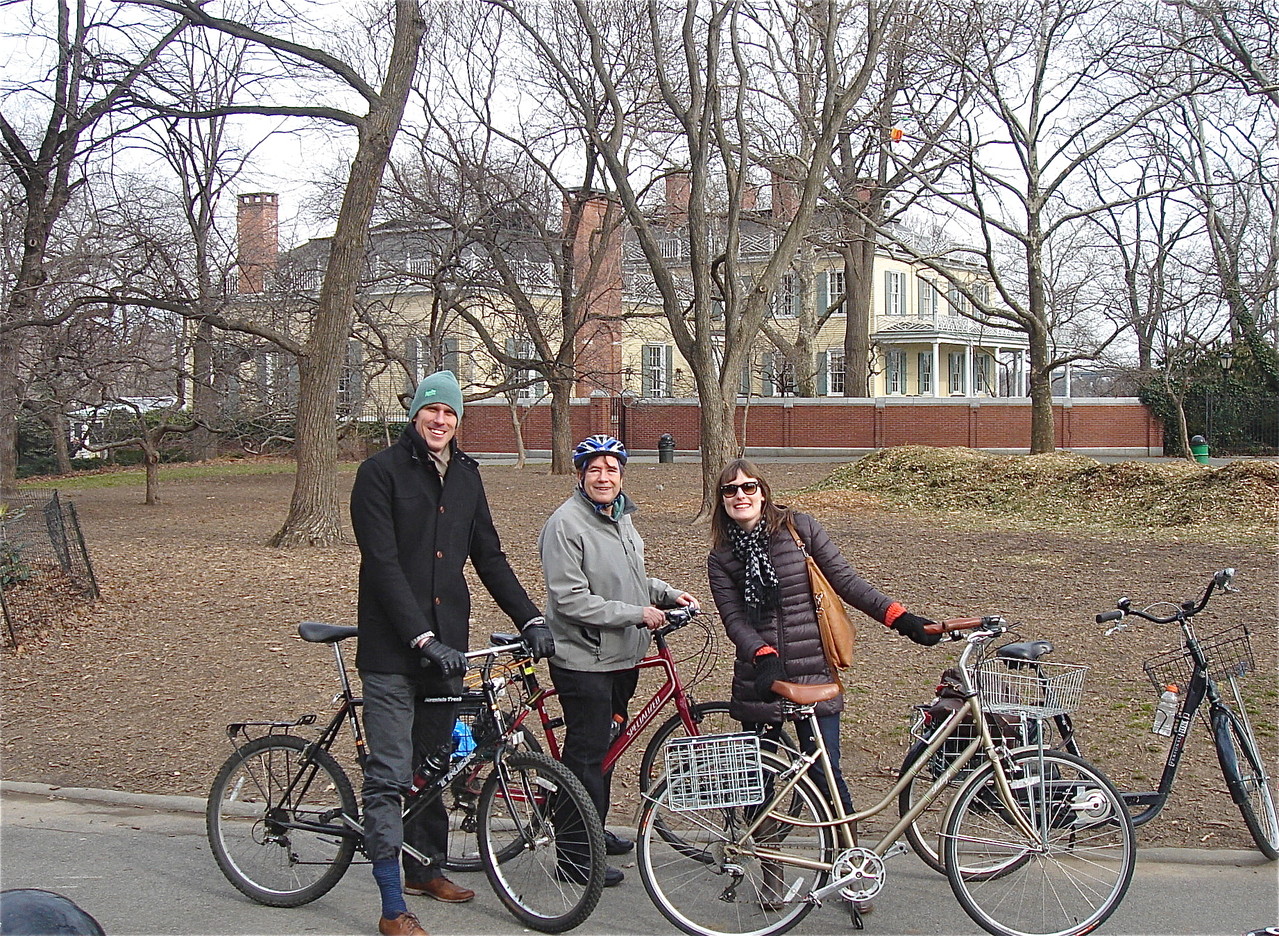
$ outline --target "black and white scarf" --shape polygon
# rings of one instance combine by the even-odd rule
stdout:
[[[761,620],[763,611],[776,607],[778,602],[778,579],[769,553],[770,536],[766,523],[761,520],[751,532],[734,523],[730,527],[733,553],[745,566],[744,595],[750,618],[754,624]]]

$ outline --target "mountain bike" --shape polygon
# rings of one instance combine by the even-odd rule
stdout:
[[[958,619],[929,626],[934,633],[968,632],[957,670],[964,701],[938,727],[925,751],[877,804],[848,815],[837,798],[824,797],[811,775],[816,770],[834,790],[833,769],[816,723],[816,704],[840,694],[840,686],[773,683],[788,720],[808,719],[816,745],[811,754],[791,749],[786,759],[762,748],[758,736],[745,733],[672,739],[665,747],[665,773],[643,798],[637,845],[639,870],[650,899],[670,922],[693,936],[766,935],[787,932],[827,897],[846,901],[854,927],[861,924],[856,902],[872,899],[884,886],[887,857],[907,849],[896,844],[920,810],[949,791],[950,781],[972,766],[954,796],[942,837],[943,859],[952,891],[967,914],[986,931],[1003,936],[1083,936],[1104,922],[1122,902],[1131,881],[1135,859],[1134,829],[1119,793],[1101,771],[1075,755],[1039,746],[1010,750],[990,732],[986,705],[1007,711],[1075,707],[1082,692],[1082,668],[1056,678],[1045,697],[1041,687],[977,665],[978,651],[1010,629],[1001,617]],[[949,740],[970,724],[974,734],[910,810],[869,847],[857,845],[854,825],[887,810]]]
[[[633,717],[617,724],[617,733],[606,754],[602,767],[606,774],[672,703],[676,711],[659,724],[644,748],[639,767],[639,791],[646,792],[663,768],[662,751],[666,741],[673,737],[726,732],[738,728],[726,701],[697,702],[690,688],[715,671],[717,659],[715,635],[707,625],[705,615],[694,607],[681,607],[664,611],[666,624],[653,631],[654,650],[637,665],[641,670],[654,669],[665,678],[661,686],[637,709]],[[564,723],[548,703],[558,695],[554,688],[540,684],[531,657],[514,655],[502,665],[499,690],[517,697],[518,705],[506,705],[508,712],[503,721],[511,743],[539,751],[544,749],[557,761],[561,755],[559,733]],[[488,771],[488,763],[481,757],[453,781],[446,795],[451,817],[446,868],[461,871],[478,870],[481,864],[476,835],[481,823],[477,811],[478,795]],[[698,662],[693,677],[685,683],[667,637],[694,622],[700,625],[703,638],[700,650],[690,655]],[[483,699],[477,690],[466,691],[458,719],[468,726],[484,709]],[[495,634],[490,638],[494,644],[512,644],[519,639],[513,635]],[[781,742],[794,746],[788,735]]]
[[[361,815],[352,784],[330,750],[346,724],[362,768],[366,760],[366,744],[360,718],[363,701],[354,694],[339,644],[358,633],[356,628],[306,622],[297,628],[304,641],[331,644],[341,685],[334,714],[313,740],[294,732],[317,724],[314,713],[288,721],[232,723],[226,731],[236,749],[214,779],[206,811],[207,834],[218,866],[233,886],[252,899],[271,906],[294,907],[315,900],[335,886],[364,845]],[[489,771],[476,800],[478,851],[486,876],[501,902],[523,924],[543,932],[560,933],[579,925],[594,910],[603,887],[606,857],[602,825],[592,802],[579,781],[558,761],[513,742],[507,727],[498,662],[503,653],[528,654],[522,640],[465,654],[477,671],[486,714],[476,721],[474,750],[437,771],[428,759],[418,767],[404,799],[404,820],[411,820],[477,762],[486,763]],[[403,849],[427,865],[432,860],[406,843]],[[424,701],[457,701],[457,696]]]
[[[1263,757],[1251,724],[1238,680],[1256,668],[1247,624],[1235,625],[1202,639],[1197,637],[1190,619],[1202,611],[1215,591],[1232,592],[1235,569],[1227,568],[1214,574],[1201,598],[1159,602],[1139,611],[1128,598],[1121,598],[1116,609],[1095,615],[1097,623],[1120,622],[1105,632],[1110,635],[1131,625],[1122,619],[1132,616],[1158,625],[1177,623],[1181,630],[1181,646],[1152,656],[1143,663],[1143,670],[1158,693],[1172,683],[1187,689],[1173,728],[1170,746],[1157,791],[1124,793],[1136,826],[1155,818],[1167,803],[1195,714],[1208,702],[1206,722],[1216,748],[1219,764],[1228,789],[1257,847],[1269,860],[1279,859],[1279,821],[1272,764]],[[1223,684],[1229,687],[1233,707],[1221,691]],[[1158,609],[1170,609],[1171,613],[1160,615]]]

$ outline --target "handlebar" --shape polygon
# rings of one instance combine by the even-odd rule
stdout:
[[[654,630],[654,637],[663,637],[672,632],[688,625],[696,617],[703,613],[701,609],[693,606],[681,606],[676,608],[664,609],[663,612],[666,622],[663,626]],[[641,623],[638,627],[644,627]]]
[[[1214,591],[1218,589],[1228,592],[1236,590],[1231,586],[1236,572],[1234,568],[1225,568],[1215,573],[1209,582],[1203,594],[1197,601],[1193,598],[1183,600],[1172,615],[1161,617],[1131,606],[1131,599],[1127,597],[1120,599],[1115,610],[1098,613],[1095,617],[1096,623],[1101,624],[1121,620],[1126,616],[1131,615],[1156,624],[1166,624],[1176,622],[1183,622],[1203,610]]]
[[[932,623],[924,626],[924,632],[931,634],[947,634],[959,631],[981,629],[1001,633],[1009,627],[1001,615],[988,615],[979,617],[954,618]],[[959,639],[956,635],[953,639]]]

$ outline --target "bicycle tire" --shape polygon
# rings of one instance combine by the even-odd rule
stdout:
[[[951,888],[966,913],[985,930],[997,936],[1083,936],[1104,922],[1122,902],[1131,882],[1135,861],[1135,832],[1121,796],[1109,779],[1087,761],[1064,752],[1023,749],[1012,753],[1003,763],[1016,800],[1014,807],[1038,833],[1033,841],[1017,826],[1008,804],[998,797],[993,763],[977,768],[957,793],[947,825],[943,853]],[[981,868],[986,861],[1003,868],[1019,856],[1030,858],[1009,871],[991,875],[965,873],[957,869]]]
[[[945,825],[954,793],[984,760],[979,754],[948,785],[949,792],[943,792],[905,829],[905,836],[918,857],[933,870],[945,876],[946,870],[941,844]],[[971,726],[962,726],[933,756],[930,763],[912,778],[898,795],[898,816],[905,816],[913,806],[916,800],[949,766],[950,760],[973,740]],[[929,738],[916,741],[907,751],[898,776],[906,775],[928,746]],[[992,876],[1013,871],[1019,862],[1011,860],[1005,868],[961,869],[962,873]]]
[[[1273,780],[1268,774],[1252,733],[1236,712],[1225,706],[1215,706],[1212,713],[1214,735],[1219,762],[1229,790],[1255,843],[1264,856],[1271,860],[1279,859],[1279,818],[1276,814]]]
[[[449,819],[449,832],[447,850],[443,865],[446,870],[464,872],[479,871],[483,868],[478,839],[478,802],[480,793],[492,770],[492,757],[482,755],[451,781],[443,794]],[[540,744],[526,728],[519,743],[522,748],[540,753],[542,749]]]
[[[359,815],[355,795],[347,776],[331,754],[294,735],[267,735],[244,744],[223,764],[213,782],[206,808],[206,828],[213,855],[221,871],[238,890],[259,903],[277,907],[296,907],[314,900],[328,892],[342,878],[356,853],[356,837],[339,832],[335,817],[344,814],[354,819]],[[311,761],[310,775],[296,785],[288,802],[282,799],[289,785],[299,773],[307,756]],[[298,821],[335,827],[333,833],[315,832],[286,826]]]
[[[637,863],[648,897],[668,921],[690,936],[767,936],[784,933],[796,926],[815,906],[803,898],[828,880],[829,872],[761,860],[754,854],[757,843],[778,852],[829,864],[835,856],[835,833],[829,824],[829,811],[824,798],[808,777],[801,777],[784,807],[776,806],[757,840],[740,841],[734,830],[743,826],[760,806],[680,810],[670,809],[668,781],[662,776],[645,799],[640,818],[637,841]],[[785,761],[764,753],[765,790],[773,790],[778,775],[788,767]]]
[[[560,933],[582,924],[595,908],[603,890],[606,858],[603,830],[597,811],[580,781],[562,764],[541,753],[515,750],[502,754],[485,784],[479,799],[479,844],[486,876],[502,904],[522,924],[542,932]]]

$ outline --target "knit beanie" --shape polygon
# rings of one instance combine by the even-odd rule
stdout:
[[[457,379],[452,371],[442,370],[427,376],[419,383],[408,412],[408,417],[411,422],[420,409],[430,404],[441,403],[447,405],[454,411],[460,421],[463,414],[463,401],[461,389]]]

